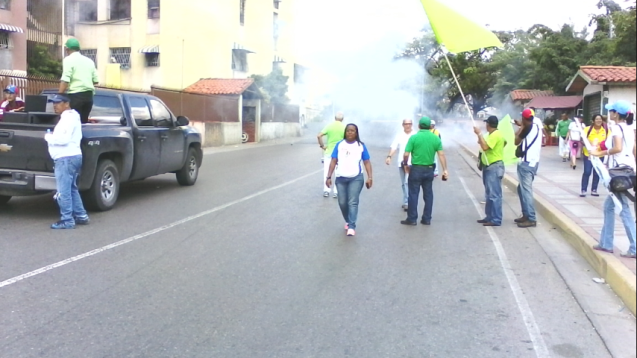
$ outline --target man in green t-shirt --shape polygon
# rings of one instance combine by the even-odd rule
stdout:
[[[484,137],[478,127],[474,127],[474,131],[478,138],[478,142],[481,148],[482,176],[485,189],[486,204],[485,209],[485,218],[477,221],[484,226],[500,226],[502,223],[502,206],[503,202],[502,185],[502,181],[505,171],[503,160],[504,150],[506,142],[498,127],[499,119],[495,116],[491,116],[485,120],[488,134]]]
[[[344,116],[342,112],[338,112],[335,117],[334,121],[324,127],[321,132],[317,135],[318,143],[324,154],[323,161],[324,168],[323,183],[324,188],[323,193],[323,197],[329,197],[331,189],[325,185],[327,174],[328,174],[333,152],[336,145],[339,141],[343,140],[345,131],[345,126],[343,123]],[[338,195],[337,190],[335,185],[333,185],[333,197],[337,199]],[[327,146],[323,142],[323,137],[327,137]]]
[[[63,72],[60,80],[59,91],[60,94],[66,94],[70,100],[70,107],[80,113],[81,123],[88,123],[89,118],[93,105],[93,99],[95,91],[95,86],[99,82],[95,63],[89,58],[80,54],[80,44],[78,40],[70,37],[65,44],[65,48],[67,55],[63,60]]]
[[[568,141],[566,140],[569,130],[569,126],[571,122],[568,116],[568,113],[565,112],[561,114],[561,119],[557,122],[556,129],[556,134],[558,137],[559,144],[558,151],[563,160],[561,161],[566,162],[568,159],[570,149],[569,148]]]
[[[424,225],[430,225],[431,223],[434,197],[433,192],[433,184],[435,168],[436,168],[435,159],[436,153],[443,168],[442,180],[447,180],[448,176],[446,158],[444,154],[440,137],[430,131],[431,127],[431,119],[427,117],[422,117],[419,122],[419,132],[409,138],[405,150],[403,161],[403,165],[407,166],[408,160],[411,154],[411,168],[409,172],[408,185],[408,200],[407,219],[400,222],[402,225],[416,225],[416,221],[418,217],[418,198],[422,186],[425,205],[423,215],[420,222]]]

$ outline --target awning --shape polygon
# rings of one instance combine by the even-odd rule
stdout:
[[[160,45],[155,45],[151,46],[148,46],[144,47],[139,50],[139,53],[150,54],[156,54],[160,53],[159,46]]]
[[[277,63],[286,63],[286,61],[282,59],[282,58],[278,56],[274,56],[274,61],[272,62]]]
[[[24,31],[22,28],[15,26],[2,23],[0,23],[0,30],[3,31],[20,33],[24,33]]]
[[[536,97],[532,100],[526,105],[527,108],[548,109],[570,109],[578,107],[582,101],[583,98],[580,96],[543,96],[541,97]]]
[[[254,53],[256,52],[247,49],[240,44],[237,43],[233,43],[233,50],[246,52],[247,53]]]

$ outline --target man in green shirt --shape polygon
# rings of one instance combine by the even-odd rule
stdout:
[[[500,226],[502,222],[502,205],[503,201],[502,186],[502,181],[505,171],[503,160],[504,150],[506,142],[501,132],[497,129],[499,121],[496,116],[491,116],[485,120],[488,134],[484,137],[478,127],[474,127],[474,131],[478,138],[478,142],[481,148],[482,176],[485,189],[486,204],[485,209],[485,218],[477,221],[484,226]]]
[[[80,53],[80,45],[78,39],[70,38],[65,42],[65,47],[67,55],[63,61],[63,72],[60,80],[59,93],[66,94],[70,100],[70,107],[80,113],[81,123],[88,123],[89,116],[93,106],[93,98],[95,90],[95,85],[99,82],[95,63],[90,59]]]
[[[409,172],[408,185],[408,213],[407,219],[400,222],[404,225],[416,225],[416,221],[418,217],[418,198],[422,186],[425,206],[422,218],[420,223],[424,225],[430,225],[431,223],[434,197],[433,192],[433,186],[435,167],[435,156],[437,154],[443,169],[442,179],[447,181],[448,177],[446,158],[443,151],[441,139],[435,134],[430,131],[431,127],[431,119],[428,117],[422,117],[419,122],[419,132],[410,137],[405,148],[405,153],[403,159],[403,165],[407,166],[408,160],[411,154],[411,168]]]
[[[329,172],[329,168],[332,158],[332,153],[338,142],[343,140],[346,126],[343,123],[344,116],[342,112],[338,112],[335,117],[335,120],[331,123],[325,126],[321,132],[317,135],[318,143],[324,154],[323,160],[324,170],[323,180],[324,192],[324,197],[329,197],[331,189],[325,185],[326,178]],[[333,197],[337,199],[338,195],[337,190],[335,185],[333,185]],[[323,142],[323,137],[327,136],[327,146]]]
[[[556,134],[558,137],[559,145],[558,150],[563,162],[567,162],[570,149],[569,148],[568,141],[566,140],[569,130],[569,126],[571,122],[568,116],[568,113],[565,112],[561,114],[561,119],[557,122],[556,129]]]

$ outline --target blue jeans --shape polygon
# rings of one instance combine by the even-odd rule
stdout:
[[[539,163],[536,163],[535,167],[530,167],[527,162],[520,162],[517,167],[517,172],[519,183],[517,190],[521,205],[522,215],[530,221],[534,222],[537,221],[532,186],[534,179],[538,169]]]
[[[403,166],[399,167],[399,171],[401,183],[401,187],[403,192],[403,202],[402,200],[403,205],[407,205],[408,203],[408,188],[407,181],[409,174],[405,173],[405,171],[403,167],[401,167]]]
[[[338,190],[338,203],[344,219],[350,229],[356,229],[356,224],[358,212],[359,199],[364,183],[364,176],[362,173],[357,176],[352,178],[342,177],[337,177],[335,183]]]
[[[503,199],[502,180],[504,175],[505,169],[503,162],[498,162],[490,165],[483,169],[483,181],[485,188],[485,195],[486,201],[485,212],[486,216],[484,220],[500,226],[502,222],[502,211]]]
[[[592,171],[593,176],[593,180],[591,190],[592,192],[596,192],[597,190],[600,178],[596,171],[594,169],[591,161],[588,156],[583,156],[584,171],[581,182],[581,188],[582,192],[586,192],[588,188],[588,182]]]
[[[56,180],[58,195],[57,201],[60,209],[61,215],[60,221],[75,224],[75,218],[84,218],[88,217],[87,213],[83,205],[77,186],[77,179],[82,167],[82,156],[65,157],[55,160],[54,165],[54,172]]]
[[[600,237],[599,246],[605,249],[613,250],[615,219],[615,211],[614,213],[615,204],[609,194],[604,203],[604,222]],[[622,204],[622,209],[620,216],[630,243],[630,247],[627,253],[634,254],[636,251],[636,231],[635,222],[630,209],[630,200],[624,195],[618,194],[617,196]]]
[[[408,197],[408,212],[407,220],[411,222],[416,222],[418,217],[418,199],[421,187],[423,190],[423,197],[425,204],[422,220],[426,222],[430,222],[432,218],[433,202],[434,198],[433,191],[434,169],[433,166],[431,167],[418,166],[412,165],[409,176],[408,181],[409,194]]]

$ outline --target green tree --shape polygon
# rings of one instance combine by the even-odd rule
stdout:
[[[257,86],[262,92],[267,102],[282,104],[289,103],[289,98],[287,97],[288,87],[287,82],[290,76],[284,76],[282,70],[276,66],[267,76],[259,75],[252,75],[251,78],[253,78]]]
[[[41,45],[36,45],[29,53],[27,60],[27,73],[32,76],[45,77],[60,78],[62,71],[62,62],[53,57],[45,46]]]

